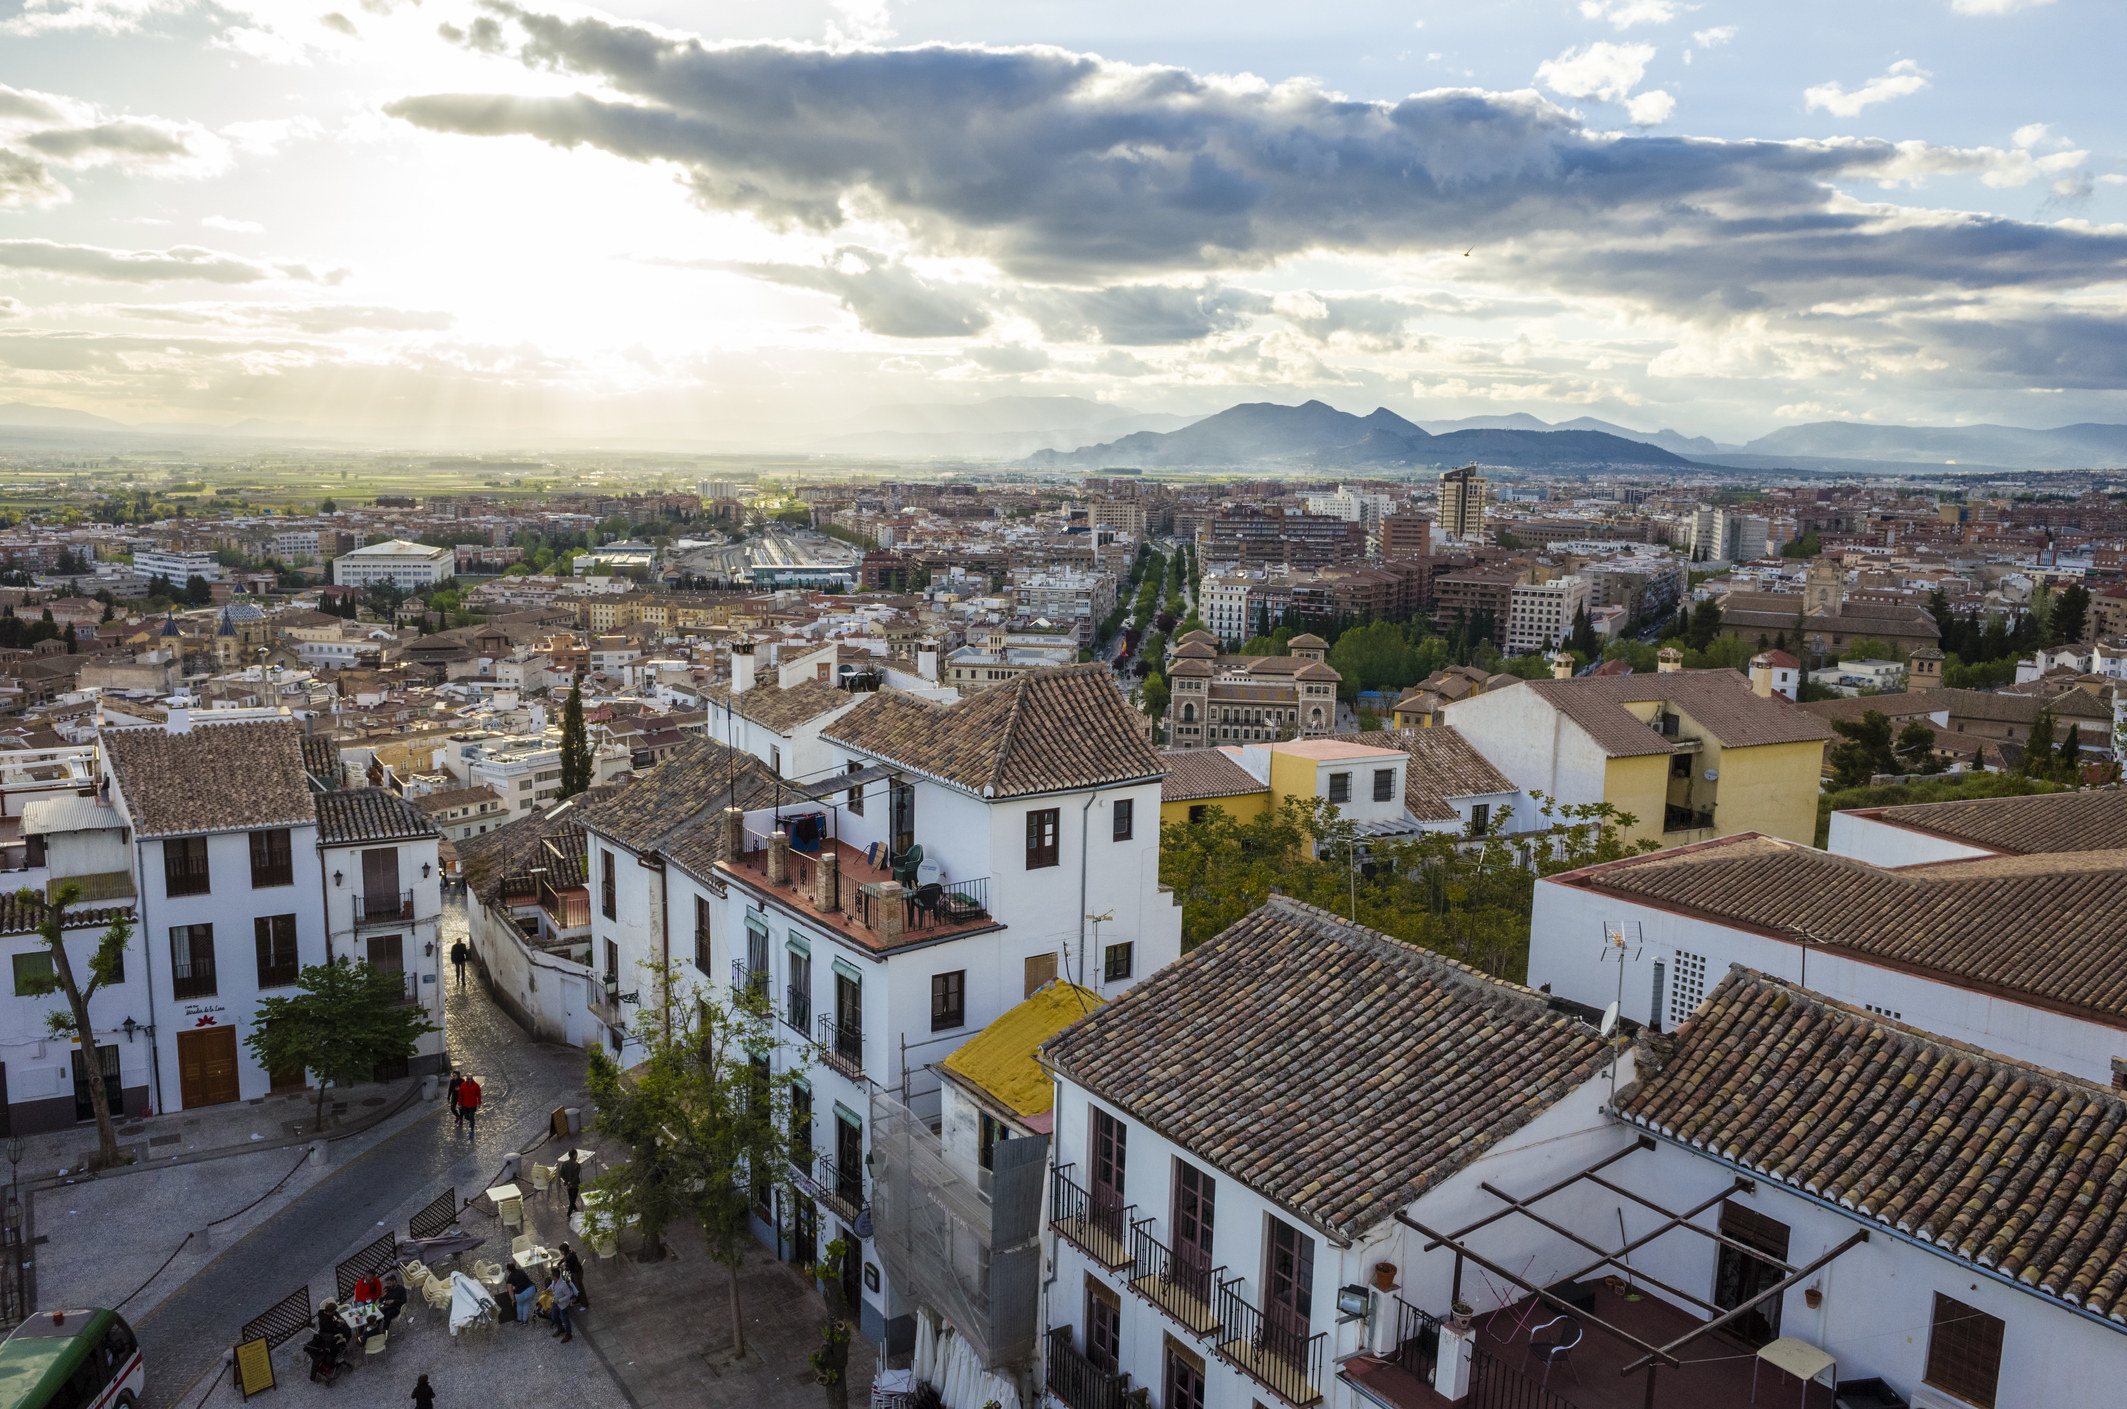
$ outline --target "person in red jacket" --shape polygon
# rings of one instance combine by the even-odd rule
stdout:
[[[458,1107],[462,1115],[470,1140],[475,1139],[475,1126],[482,1102],[482,1090],[476,1078],[468,1075],[458,1090]]]

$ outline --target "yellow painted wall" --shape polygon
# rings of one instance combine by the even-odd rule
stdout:
[[[1814,844],[1824,744],[1811,741],[1722,750],[1709,739],[1697,767],[1719,769],[1715,814],[1716,835],[1755,831],[1807,845]]]
[[[1273,746],[1271,751],[1270,797],[1280,804],[1288,797],[1316,798],[1320,766],[1318,759],[1292,754]]]
[[[1161,806],[1161,825],[1188,823],[1190,808],[1197,806],[1216,807],[1222,809],[1238,823],[1245,823],[1269,811],[1270,796],[1267,790],[1233,796],[1204,798],[1191,801],[1163,802]]]
[[[1604,800],[1619,812],[1630,813],[1636,818],[1635,824],[1624,836],[1629,843],[1646,837],[1661,842],[1670,767],[1670,755],[1666,754],[1608,758],[1605,765]]]

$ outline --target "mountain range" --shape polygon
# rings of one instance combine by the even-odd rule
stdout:
[[[1141,431],[1110,442],[1067,451],[1044,450],[1022,462],[1035,469],[1096,469],[1112,465],[1152,468],[1293,465],[1324,469],[1380,470],[1471,462],[1526,468],[1613,467],[1689,468],[1691,461],[1651,443],[1593,429],[1526,429],[1515,426],[1470,426],[1435,434],[1383,407],[1361,418],[1313,399],[1299,406],[1243,403],[1172,432]]]
[[[806,448],[836,453],[876,455],[907,459],[938,458],[1015,459],[1053,445],[1085,445],[1145,431],[1170,431],[1187,425],[1195,418],[1177,414],[1144,412],[1074,396],[1003,396],[976,402],[887,405],[851,418],[826,437],[799,436]]]

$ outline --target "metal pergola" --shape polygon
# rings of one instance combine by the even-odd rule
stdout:
[[[1456,1255],[1452,1299],[1460,1303],[1465,1260],[1525,1291],[1549,1307],[1566,1313],[1642,1353],[1619,1370],[1622,1377],[1645,1370],[1644,1409],[1654,1409],[1657,1370],[1684,1364],[1678,1352],[1687,1345],[1730,1324],[1809,1277],[1856,1246],[1869,1241],[1870,1233],[1864,1228],[1812,1262],[1798,1268],[1757,1248],[1690,1221],[1735,1194],[1755,1192],[1756,1181],[1737,1175],[1727,1188],[1678,1213],[1602,1176],[1601,1172],[1636,1152],[1656,1148],[1654,1138],[1643,1134],[1635,1143],[1528,1196],[1518,1198],[1485,1181],[1478,1186],[1504,1206],[1451,1233],[1434,1230],[1398,1210],[1396,1220],[1426,1237],[1425,1252],[1448,1246]],[[1713,1318],[1665,1345],[1652,1344],[1581,1309],[1473,1250],[1466,1241],[1471,1234],[1516,1214],[1596,1255],[1594,1261],[1552,1285],[1570,1285],[1606,1268],[1616,1268],[1634,1282],[1649,1286],[1709,1313]],[[1723,1308],[1634,1268],[1625,1259],[1634,1250],[1681,1228],[1776,1268],[1785,1274],[1780,1281],[1732,1308]],[[1663,1216],[1664,1221],[1653,1230],[1609,1250],[1536,1211],[1533,1205],[1584,1181]]]

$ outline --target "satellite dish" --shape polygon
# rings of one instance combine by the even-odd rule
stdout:
[[[1599,1032],[1602,1037],[1606,1039],[1612,1035],[1617,1025],[1620,1014],[1619,1002],[1613,1001],[1606,1009],[1600,1024]]]
[[[1709,782],[1717,781],[1718,777],[1718,770],[1714,769],[1708,769],[1704,771],[1704,779]]]

